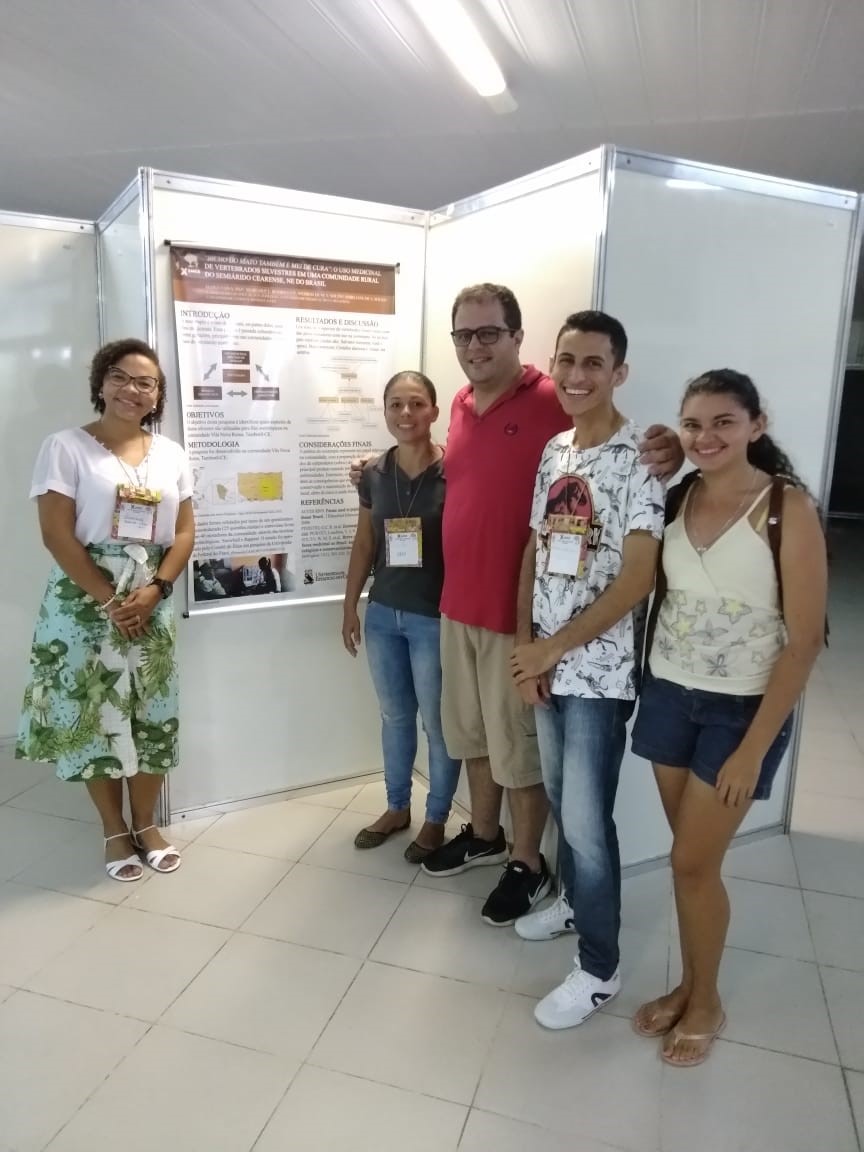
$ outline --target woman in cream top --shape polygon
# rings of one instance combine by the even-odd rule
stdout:
[[[668,586],[659,611],[650,658],[651,675],[685,687],[729,695],[762,696],[786,639],[773,561],[764,533],[770,484],[764,487],[755,480],[759,491],[737,520],[709,547],[701,551],[691,540],[687,530],[694,494],[698,497],[698,482],[685,495],[680,515],[669,525],[664,536],[663,562]],[[758,509],[756,524],[750,521]]]
[[[729,900],[720,875],[725,852],[754,800],[766,799],[791,735],[791,716],[823,643],[827,578],[826,547],[818,514],[786,456],[766,434],[766,420],[754,382],[739,372],[725,369],[706,373],[687,386],[680,413],[681,438],[686,457],[699,471],[682,501],[674,491],[667,499],[679,513],[665,531],[656,621],[633,743],[634,753],[652,761],[661,799],[673,833],[672,866],[681,942],[682,978],[676,989],[643,1005],[634,1016],[634,1029],[643,1036],[661,1037],[661,1055],[670,1066],[685,1067],[703,1062],[726,1021],[716,982],[729,921]],[[781,595],[766,526],[770,491],[777,476],[783,477],[780,556]]]

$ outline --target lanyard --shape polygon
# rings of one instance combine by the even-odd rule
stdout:
[[[420,481],[412,495],[407,510],[403,514],[397,474],[398,470],[398,463],[397,454],[394,453],[394,489],[400,518],[405,518],[410,517],[414,502],[422,487],[429,469],[428,468],[421,474]]]
[[[129,465],[120,457],[116,453],[112,453],[116,458],[127,478],[132,482],[132,486],[137,489],[147,489],[149,476],[149,450],[147,455],[138,467],[133,468]],[[144,480],[142,484],[139,474],[139,468],[145,464]]]
[[[93,436],[118,462],[126,478],[134,489],[148,489],[150,455],[152,450],[152,442],[146,454],[137,467],[127,464],[116,451]],[[139,471],[142,466],[145,468],[143,485],[139,475]]]

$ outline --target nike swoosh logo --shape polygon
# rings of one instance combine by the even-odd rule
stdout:
[[[608,994],[597,992],[591,995],[591,1002],[593,1007],[597,1008],[610,998]]]

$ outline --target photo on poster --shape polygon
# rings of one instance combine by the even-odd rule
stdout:
[[[261,556],[253,555],[193,560],[192,569],[195,601],[200,603],[224,601],[240,597],[281,595],[295,591],[297,582],[291,558],[286,552]]]
[[[171,259],[180,386],[185,445],[192,466],[196,537],[189,609],[258,594],[254,568],[262,557],[291,554],[291,581],[276,594],[283,600],[337,599],[342,596],[356,520],[358,498],[347,477],[351,459],[381,450],[388,442],[382,403],[383,386],[395,370],[397,266],[171,245]],[[248,570],[241,590],[236,574],[238,567]]]

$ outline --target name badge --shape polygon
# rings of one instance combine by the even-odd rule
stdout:
[[[161,493],[155,490],[127,485],[118,486],[112,525],[112,538],[117,540],[136,541],[151,543],[155,540],[156,518],[158,506],[161,499]]]
[[[422,521],[420,517],[400,518],[384,520],[386,563],[388,567],[422,567]]]
[[[547,518],[546,526],[548,543],[546,570],[549,575],[580,577],[584,575],[586,570],[587,536],[590,525],[587,519],[565,515],[554,515]]]

